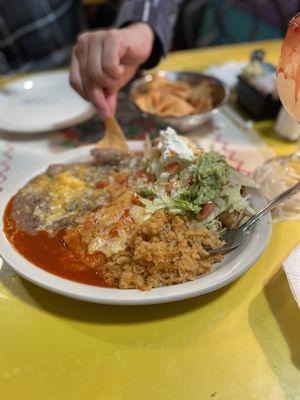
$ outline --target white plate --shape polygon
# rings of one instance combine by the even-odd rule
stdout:
[[[25,134],[59,130],[82,122],[90,118],[96,112],[91,104],[80,97],[69,85],[67,71],[55,71],[53,72],[39,73],[29,75],[21,79],[17,79],[6,85],[0,92],[0,130]]]
[[[79,283],[62,278],[47,272],[32,264],[15,251],[3,233],[3,214],[7,203],[13,195],[33,177],[45,171],[47,166],[45,161],[45,166],[30,170],[15,179],[10,180],[1,195],[0,214],[0,233],[1,237],[0,244],[0,253],[16,272],[33,283],[66,296],[92,302],[110,304],[151,304],[175,301],[193,297],[210,292],[226,285],[236,279],[251,267],[263,252],[269,241],[271,233],[271,220],[270,215],[265,216],[255,227],[247,237],[246,241],[236,250],[227,255],[221,263],[215,266],[209,274],[202,276],[191,282],[153,289],[149,291],[127,290],[104,288]],[[82,161],[88,159],[90,146],[66,152],[54,158],[52,163],[61,162]],[[251,191],[252,199],[252,205],[256,210],[265,205],[265,202],[257,190]],[[129,142],[132,150],[141,150],[141,142]]]

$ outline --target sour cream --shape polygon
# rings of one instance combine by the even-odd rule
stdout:
[[[162,160],[164,163],[172,161],[193,161],[195,158],[194,152],[187,139],[183,137],[178,135],[175,130],[169,127],[165,130],[160,130],[160,140],[158,145],[158,149],[162,152]]]

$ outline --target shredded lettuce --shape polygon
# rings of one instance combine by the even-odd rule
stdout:
[[[229,176],[229,181],[230,183],[242,186],[257,188],[258,188],[258,184],[254,181],[254,179],[248,176],[242,174],[235,169],[231,167],[228,166]]]
[[[216,152],[210,152],[197,155],[195,153],[192,161],[181,163],[181,168],[178,173],[171,175],[166,171],[165,164],[160,150],[153,148],[148,144],[145,154],[145,167],[148,173],[155,175],[157,181],[144,184],[142,188],[137,189],[137,193],[144,197],[151,197],[154,199],[146,198],[141,198],[141,201],[145,206],[146,213],[152,213],[160,209],[167,209],[170,213],[185,215],[191,218],[197,219],[198,215],[202,208],[203,204],[210,202],[214,202],[214,208],[212,212],[201,224],[213,231],[220,230],[223,224],[218,220],[218,216],[225,211],[237,211],[241,213],[245,211],[252,212],[247,196],[242,196],[241,191],[241,186],[257,187],[252,178],[242,175],[227,164],[225,158]]]
[[[160,209],[167,208],[171,213],[175,214],[188,215],[193,214],[197,214],[201,211],[201,207],[193,204],[181,199],[177,198],[173,198],[166,195],[163,195],[157,198],[152,201],[147,199],[141,199],[142,203],[146,206],[146,213],[152,213]]]
[[[241,194],[241,186],[239,185],[233,185],[231,186],[226,186],[226,188],[224,188],[224,196],[227,201],[227,208],[233,210],[237,210],[235,211],[241,212],[246,209],[247,210],[251,213],[254,213],[249,204],[248,197],[249,196],[244,196],[244,198]]]

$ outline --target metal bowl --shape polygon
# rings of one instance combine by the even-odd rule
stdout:
[[[140,91],[144,92],[148,83],[153,79],[153,74],[148,74],[134,81],[131,85],[129,93],[131,102],[134,108],[139,110],[143,116],[154,120],[161,125],[163,124],[172,126],[176,129],[183,131],[189,131],[194,129],[211,119],[218,111],[220,107],[227,103],[230,95],[229,89],[219,80],[211,76],[193,72],[160,71],[154,75],[162,76],[174,81],[183,81],[193,85],[195,85],[205,80],[210,82],[213,90],[213,104],[214,106],[212,110],[206,112],[180,117],[163,117],[141,111],[135,103],[133,99],[133,95]]]

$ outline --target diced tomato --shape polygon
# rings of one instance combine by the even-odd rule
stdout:
[[[135,176],[137,178],[147,178],[148,181],[152,182],[156,180],[156,179],[155,175],[147,173],[144,169],[141,169],[136,171]]]
[[[205,219],[211,214],[214,209],[215,205],[213,204],[215,203],[209,202],[206,203],[202,205],[202,210],[199,212],[198,217],[200,220],[204,220]]]
[[[98,181],[97,183],[96,181],[95,187],[98,189],[104,188],[109,185],[108,184],[106,181]]]
[[[113,237],[118,237],[119,235],[117,229],[113,228],[109,233],[110,236]]]
[[[170,173],[170,174],[174,174],[178,172],[180,168],[180,163],[178,162],[172,162],[166,165],[166,171]]]
[[[132,204],[139,206],[143,205],[140,200],[139,197],[134,196],[131,201]]]
[[[141,178],[145,177],[146,174],[144,169],[140,169],[136,171],[135,176],[137,178]]]
[[[187,180],[187,182],[189,185],[193,184],[193,177],[189,177]]]
[[[146,176],[148,181],[150,182],[154,182],[156,179],[155,175],[151,174],[148,173]]]

